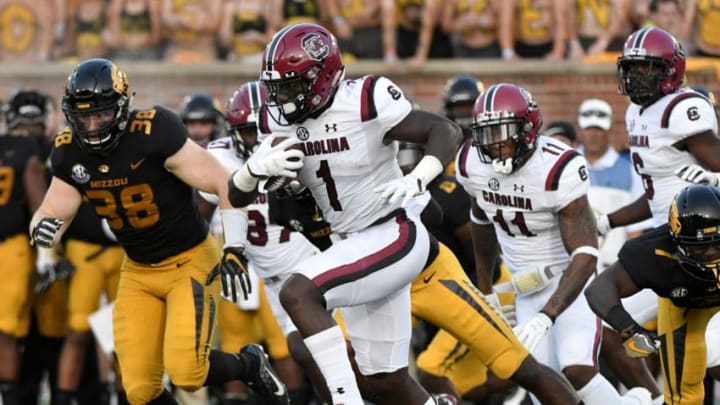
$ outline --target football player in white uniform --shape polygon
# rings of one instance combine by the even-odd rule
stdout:
[[[598,254],[595,220],[587,198],[589,183],[585,159],[573,149],[558,141],[538,135],[542,122],[541,112],[529,92],[515,85],[503,83],[491,86],[477,100],[473,111],[472,138],[459,150],[456,161],[457,177],[473,199],[470,215],[475,248],[478,283],[481,291],[487,294],[493,293],[492,273],[500,249],[513,278],[508,287],[516,292],[517,335],[539,361],[549,365],[566,376],[586,405],[650,403],[650,394],[645,388],[634,388],[622,397],[598,371],[597,359],[600,342],[600,321],[591,311],[585,299],[576,299],[596,270]]]
[[[268,90],[268,97],[259,117],[259,132],[264,141],[243,167],[232,175],[233,205],[241,206],[253,201],[259,177],[271,176],[298,177],[308,187],[330,225],[341,239],[329,248],[298,263],[280,293],[281,303],[291,317],[325,378],[335,404],[363,404],[350,363],[341,331],[327,311],[341,306],[360,372],[368,378],[374,402],[393,404],[433,404],[433,400],[408,374],[408,354],[411,331],[409,283],[419,274],[428,258],[430,243],[428,234],[414,210],[404,209],[451,160],[462,137],[460,128],[449,120],[431,113],[415,110],[396,85],[384,77],[367,76],[356,80],[344,80],[344,66],[335,38],[325,28],[312,24],[296,24],[281,29],[266,46],[260,78]],[[397,161],[397,144],[391,140],[404,140],[426,144],[426,155],[412,172],[403,176]],[[278,135],[290,138],[273,147],[272,142]],[[303,151],[284,149],[299,142]]]
[[[629,96],[632,103],[628,107],[625,120],[628,132],[632,163],[642,179],[646,193],[634,202],[607,215],[597,216],[598,230],[602,234],[613,228],[631,224],[651,217],[655,227],[667,223],[667,214],[673,197],[689,184],[705,183],[717,186],[720,169],[720,140],[717,135],[718,123],[712,102],[698,92],[682,86],[685,74],[685,54],[680,43],[670,34],[658,28],[645,28],[632,33],[626,41],[622,56],[618,60],[619,93]],[[708,366],[717,368],[720,348],[715,345],[708,345]],[[711,322],[706,331],[706,339],[713,341],[720,339],[720,330],[717,322]]]

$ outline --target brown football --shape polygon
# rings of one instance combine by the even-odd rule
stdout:
[[[270,176],[266,181],[264,188],[265,191],[273,191],[281,188],[287,185],[292,179],[287,177],[279,176]],[[274,146],[289,138],[284,136],[277,136],[272,140],[271,145]],[[290,150],[295,149],[304,152],[301,143],[296,143],[285,149],[286,150]],[[290,161],[299,161],[299,158],[291,158]]]

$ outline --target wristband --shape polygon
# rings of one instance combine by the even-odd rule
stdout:
[[[231,177],[232,183],[235,187],[241,191],[246,192],[252,191],[256,188],[258,181],[257,177],[253,176],[246,164],[243,167],[233,173]]]
[[[436,177],[444,171],[444,167],[441,161],[437,157],[430,155],[425,155],[418,163],[415,168],[409,173],[421,180],[424,188]]]
[[[605,317],[605,321],[617,331],[621,332],[635,329],[640,327],[624,308],[621,303],[617,303],[610,309]]]
[[[515,52],[514,49],[510,48],[505,48],[503,49],[502,50],[502,58],[505,59],[509,59],[515,56]]]
[[[577,248],[572,252],[570,256],[570,260],[571,260],[578,254],[585,254],[596,257],[597,259],[599,256],[599,252],[597,248],[591,246],[585,245],[586,246],[581,246]]]
[[[219,211],[223,228],[224,246],[245,246],[247,242],[248,219],[244,211],[240,209],[222,209]]]

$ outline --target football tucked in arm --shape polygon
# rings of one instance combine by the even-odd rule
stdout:
[[[269,176],[265,182],[262,188],[265,192],[277,190],[289,184],[292,178],[281,176]],[[288,138],[284,136],[277,136],[271,141],[271,146],[275,146]],[[284,150],[290,150],[294,149],[299,151],[304,152],[302,147],[300,143],[295,143]],[[299,158],[293,158],[288,159],[291,161],[299,161]]]

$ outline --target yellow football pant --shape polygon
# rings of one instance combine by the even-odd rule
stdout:
[[[204,242],[188,250],[154,265],[138,263],[128,258],[123,262],[117,296],[113,314],[114,343],[129,403],[136,405],[146,404],[161,394],[163,372],[167,371],[171,380],[176,386],[191,391],[199,388],[205,383],[209,368],[209,356],[221,281],[217,278],[209,287],[205,285],[208,274],[220,260],[220,251],[214,239],[208,235]]]

